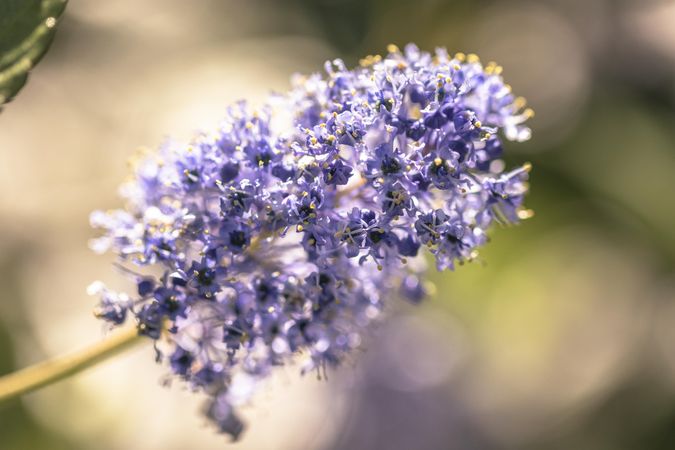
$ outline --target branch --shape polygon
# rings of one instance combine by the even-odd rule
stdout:
[[[58,381],[73,375],[105,360],[110,357],[140,341],[142,337],[138,335],[138,330],[134,327],[127,330],[114,334],[110,338],[76,352],[39,363],[4,376],[0,377],[0,403]]]

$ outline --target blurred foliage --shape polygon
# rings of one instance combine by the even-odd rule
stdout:
[[[335,46],[343,51],[349,52],[359,47],[369,31],[369,22],[375,10],[375,6],[372,2],[359,0],[289,0],[289,7],[303,8],[311,17],[311,22],[315,23],[318,36],[329,41]]]
[[[0,108],[3,103],[10,102],[27,81],[29,71],[36,65],[48,49],[54,36],[57,21],[65,9],[67,0],[0,0]]]

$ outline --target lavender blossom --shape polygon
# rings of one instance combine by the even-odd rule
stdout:
[[[501,68],[493,63],[483,66],[475,55],[450,57],[443,48],[430,55],[409,44],[403,52],[391,45],[387,57],[369,56],[355,70],[348,70],[340,59],[325,63],[326,75],[296,76],[289,94],[272,96],[261,108],[251,108],[242,101],[228,108],[224,122],[214,131],[200,134],[188,145],[167,141],[156,153],[144,155],[135,161],[135,180],[122,187],[127,209],[92,215],[92,224],[105,232],[91,244],[96,251],[114,250],[138,286],[136,295],[115,294],[99,285],[95,290],[103,295],[96,313],[113,325],[121,325],[127,317],[134,317],[140,334],[164,343],[159,350],[175,375],[210,398],[206,414],[220,430],[237,438],[243,427],[235,411],[253,385],[269,375],[275,366],[302,358],[303,370],[325,371],[358,346],[370,323],[380,315],[386,300],[401,296],[416,303],[424,298],[424,257],[418,249],[425,246],[441,270],[475,259],[492,223],[514,223],[529,214],[522,206],[529,165],[500,174],[501,137],[520,141],[528,139],[531,131],[523,124],[532,114],[501,79]]]

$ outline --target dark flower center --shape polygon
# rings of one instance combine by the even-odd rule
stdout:
[[[401,168],[399,161],[395,158],[389,156],[385,156],[382,160],[381,166],[381,170],[383,174],[387,175],[394,174],[399,172]]]

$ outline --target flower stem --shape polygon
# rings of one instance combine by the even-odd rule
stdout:
[[[73,375],[110,357],[138,342],[142,339],[134,327],[117,333],[107,339],[76,352],[38,363],[34,365],[0,377],[0,403],[5,401],[48,385]]]

